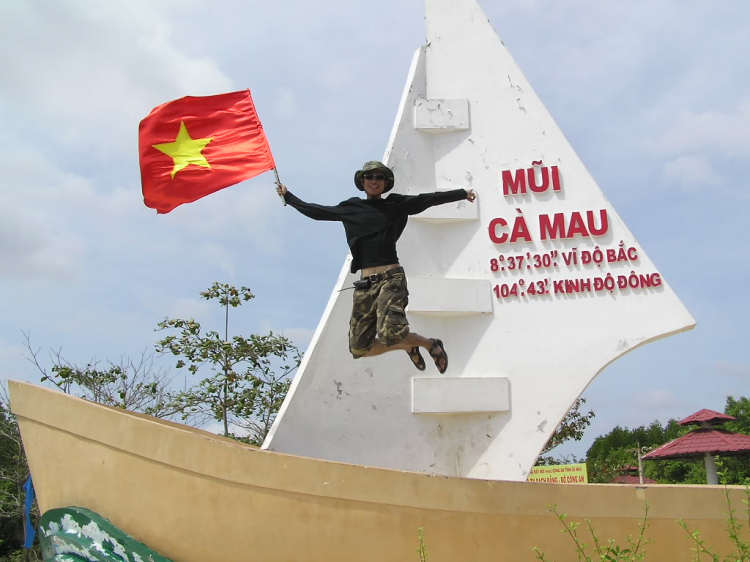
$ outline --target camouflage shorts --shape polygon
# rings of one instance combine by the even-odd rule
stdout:
[[[405,274],[399,273],[373,284],[367,289],[354,291],[352,315],[350,320],[349,341],[350,351],[355,358],[365,356],[372,346],[376,335],[383,344],[389,347],[395,345],[409,334],[409,326],[405,314],[405,308],[408,303],[408,292]]]

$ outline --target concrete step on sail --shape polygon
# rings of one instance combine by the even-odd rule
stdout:
[[[407,276],[407,280],[410,294],[408,312],[414,314],[449,317],[492,313],[493,298],[490,281],[486,279],[475,279],[416,277]]]
[[[505,377],[413,377],[412,382],[412,414],[456,414],[504,412],[510,410],[509,380]]]

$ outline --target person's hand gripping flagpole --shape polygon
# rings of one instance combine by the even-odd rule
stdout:
[[[273,172],[274,170],[276,180],[276,184],[277,188],[281,188],[282,187],[276,167],[274,167]],[[284,194],[277,189],[277,192],[281,199],[284,206],[286,206],[287,205]]]

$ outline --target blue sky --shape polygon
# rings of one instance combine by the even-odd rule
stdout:
[[[271,330],[284,332],[305,349],[330,295],[347,250],[341,225],[315,223],[279,204],[271,172],[159,217],[142,203],[137,156],[137,125],[156,104],[187,95],[209,95],[250,87],[284,183],[304,199],[331,204],[356,194],[351,175],[364,161],[383,157],[413,53],[423,42],[423,6],[419,0],[305,2],[301,0],[265,2],[174,0],[124,2],[9,0],[0,3],[0,45],[4,54],[0,87],[0,264],[0,377],[38,381],[34,368],[25,360],[22,331],[30,331],[34,346],[58,349],[73,363],[137,356],[156,342],[155,325],[165,317],[194,317],[209,328],[221,327],[221,312],[197,296],[215,280],[250,287],[258,297],[231,315],[231,331],[243,334]],[[602,2],[591,0],[483,0],[482,7],[532,85],[619,214],[698,322],[696,330],[641,347],[606,369],[584,393],[597,416],[584,441],[563,451],[582,455],[593,438],[617,425],[635,426],[688,415],[701,408],[722,409],[726,395],[750,395],[750,363],[747,353],[749,247],[746,236],[750,191],[744,176],[750,162],[750,3],[740,0],[710,4],[689,0]]]

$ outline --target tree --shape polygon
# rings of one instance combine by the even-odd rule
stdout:
[[[175,395],[173,407],[182,414],[183,420],[196,419],[202,421],[214,419],[222,423],[224,436],[235,437],[229,426],[243,429],[248,432],[247,440],[255,445],[263,442],[291,383],[287,377],[300,363],[299,351],[286,337],[273,334],[229,337],[229,306],[235,308],[255,297],[247,287],[236,288],[232,285],[216,283],[199,295],[206,300],[216,299],[225,310],[224,338],[216,331],[201,332],[201,325],[193,319],[166,319],[158,324],[158,330],[177,329],[178,335],[169,335],[157,342],[157,352],[170,353],[178,357],[177,368],[188,367],[188,371],[195,374],[201,366],[207,366],[213,374],[200,382],[197,386]]]
[[[724,413],[737,418],[735,421],[728,422],[723,425],[729,431],[750,435],[750,398],[742,397],[736,399],[731,395],[727,397]]]
[[[21,559],[18,551],[23,548],[24,540],[24,521],[23,516],[25,499],[24,484],[29,476],[28,465],[22,443],[18,424],[16,419],[10,410],[8,398],[4,386],[0,390],[0,561],[12,556],[17,559]],[[30,514],[32,522],[38,520],[39,515],[38,508],[35,503]],[[41,559],[37,547],[30,555],[35,560]]]
[[[717,457],[717,465],[719,469],[720,483],[729,484],[750,485],[750,454],[742,457]],[[723,424],[724,429],[734,432],[750,435],[750,398],[742,397],[736,399],[731,395],[727,397],[724,412],[738,419]]]
[[[29,353],[27,358],[37,369],[42,376],[40,382],[50,382],[62,391],[94,402],[151,415],[155,417],[167,417],[175,413],[170,407],[171,400],[168,388],[171,383],[171,378],[167,370],[155,368],[153,353],[142,352],[139,359],[135,360],[123,356],[117,364],[110,361],[102,362],[93,358],[84,367],[72,363],[62,356],[61,350],[48,350],[52,366],[48,369],[41,364],[39,357],[40,349],[32,346],[29,333],[24,331],[25,345]]]
[[[546,453],[553,449],[564,442],[572,439],[578,441],[582,439],[585,429],[591,424],[591,420],[596,416],[592,410],[585,413],[580,412],[581,405],[586,403],[586,398],[578,398],[553,433],[542,452]]]
[[[653,449],[686,433],[689,429],[680,426],[675,419],[670,419],[665,426],[656,420],[647,426],[641,426],[631,430],[617,426],[607,434],[597,437],[587,452],[587,468],[590,482],[610,483],[615,477],[628,472],[631,467],[637,466],[637,457],[636,448],[645,448]],[[663,482],[700,483],[701,474],[698,465],[683,461],[665,461],[664,464],[645,463],[645,476]],[[705,483],[705,472],[702,476]]]
[[[632,429],[616,427],[608,433],[596,438],[587,453],[587,466],[590,482],[611,482],[613,478],[625,472],[627,468],[637,464],[634,448],[640,445],[654,449],[687,433],[692,428],[679,425],[677,419],[670,419],[665,426],[656,420],[649,425]],[[645,475],[661,483],[706,484],[705,466],[700,460],[675,460],[645,461]],[[750,399],[742,397],[738,399],[728,396],[724,413],[735,416],[738,420],[722,424],[726,430],[750,434]],[[747,457],[725,457],[720,459],[723,482],[727,484],[744,484],[750,477],[750,464]]]
[[[585,429],[590,426],[592,418],[596,416],[592,410],[585,413],[580,412],[581,405],[586,403],[586,398],[578,398],[570,409],[566,414],[549,439],[536,463],[538,465],[542,465],[563,464],[567,459],[555,459],[554,457],[545,455],[550,451],[559,445],[571,439],[578,441],[582,439]]]

